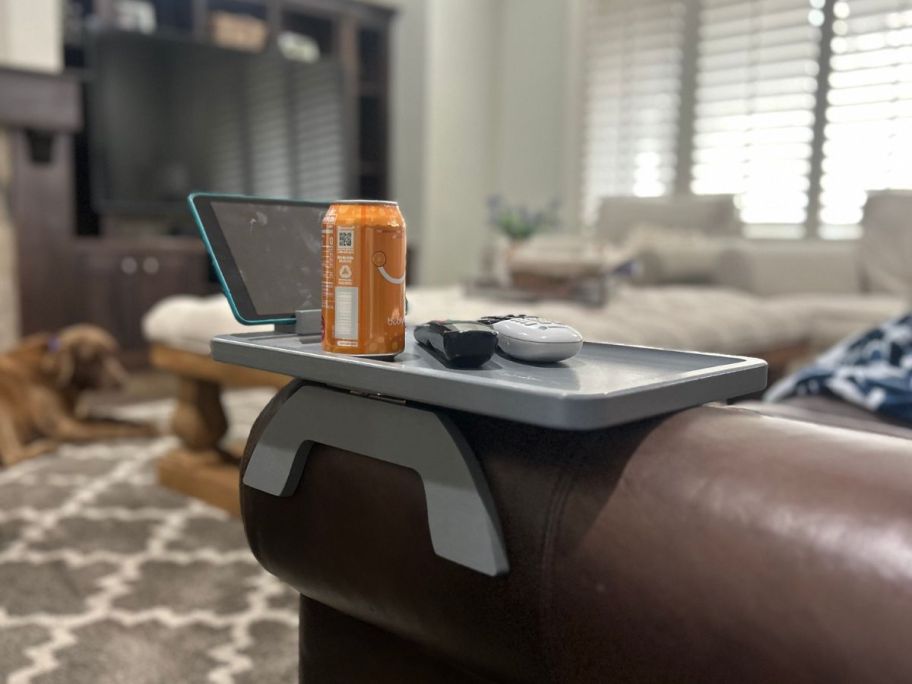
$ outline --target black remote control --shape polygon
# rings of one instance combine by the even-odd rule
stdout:
[[[414,333],[415,338],[419,343],[432,349],[446,363],[455,367],[468,368],[481,366],[492,357],[497,345],[497,334],[490,326],[473,321],[434,320],[416,327]]]

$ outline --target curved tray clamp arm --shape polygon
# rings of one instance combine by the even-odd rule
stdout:
[[[432,546],[437,555],[482,573],[493,576],[506,573],[509,568],[498,517],[486,480],[471,448],[460,431],[447,416],[423,408],[373,399],[319,386],[305,385],[292,395],[273,416],[253,450],[244,478],[244,485],[277,496],[291,496],[297,488],[311,445],[321,443],[413,469],[420,475],[424,487]]]

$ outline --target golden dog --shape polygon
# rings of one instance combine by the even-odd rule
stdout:
[[[105,439],[152,436],[158,433],[154,426],[113,420],[83,419],[76,416],[77,399],[84,390],[118,388],[126,378],[126,371],[117,359],[118,346],[114,338],[100,328],[89,325],[73,325],[55,335],[39,334],[27,337],[15,348],[0,356],[0,464],[10,465],[46,452],[63,442],[82,442]]]

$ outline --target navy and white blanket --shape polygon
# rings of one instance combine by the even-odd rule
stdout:
[[[810,365],[775,384],[765,395],[766,401],[777,401],[791,396],[812,395],[833,396],[891,418],[912,423],[912,313],[883,324],[869,331],[841,342],[820,356]]]

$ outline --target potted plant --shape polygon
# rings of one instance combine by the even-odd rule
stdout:
[[[493,195],[488,199],[489,223],[494,228],[495,234],[485,269],[495,282],[503,286],[510,285],[510,258],[518,244],[542,232],[556,228],[558,224],[558,216],[559,202],[555,199],[542,209],[536,211],[520,205],[510,205],[499,195]]]
[[[489,219],[492,226],[511,243],[523,241],[542,231],[554,228],[558,225],[558,216],[559,202],[555,199],[544,208],[538,211],[533,211],[523,206],[507,204],[500,195],[493,195],[488,199]]]

